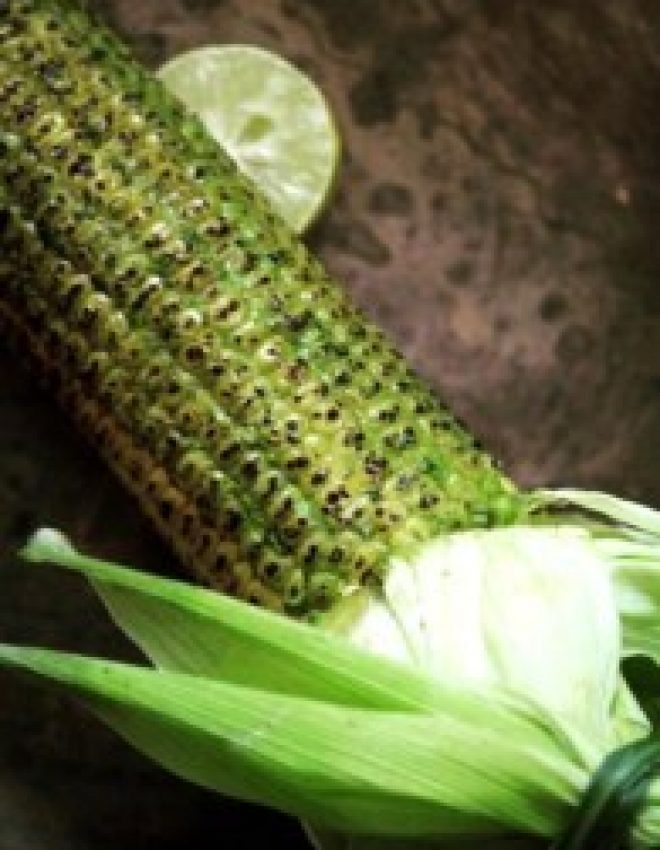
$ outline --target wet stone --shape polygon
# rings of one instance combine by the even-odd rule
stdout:
[[[567,364],[574,363],[586,356],[591,350],[594,343],[593,334],[587,327],[577,324],[573,324],[561,331],[556,344],[556,353],[558,358]]]
[[[344,223],[333,221],[329,222],[325,229],[324,234],[327,242],[351,255],[364,260],[370,264],[378,266],[388,264],[390,257],[389,250],[362,221],[355,220]]]
[[[131,44],[137,56],[147,65],[151,67],[156,67],[164,62],[168,55],[168,40],[164,34],[156,31],[131,34],[127,32],[127,37],[130,37]]]
[[[474,273],[474,265],[472,261],[466,258],[461,258],[449,267],[446,272],[448,280],[454,285],[459,286],[463,286],[470,283]]]
[[[568,307],[565,297],[560,292],[551,292],[544,297],[539,306],[539,314],[541,318],[548,322],[552,322],[564,315]]]
[[[353,85],[349,94],[349,101],[354,119],[358,124],[368,127],[393,121],[396,115],[398,104],[397,100],[396,87],[389,74],[381,69],[376,69],[370,72]]]
[[[411,191],[405,186],[400,184],[388,182],[384,182],[375,186],[370,195],[369,200],[369,209],[376,214],[391,215],[407,215],[413,210],[414,202]]]
[[[199,12],[204,12],[211,11],[225,4],[227,0],[180,0],[182,7],[188,11]]]
[[[416,112],[417,116],[419,133],[421,138],[425,140],[429,140],[433,138],[433,134],[440,121],[438,108],[433,100],[428,100],[420,104],[417,108]]]

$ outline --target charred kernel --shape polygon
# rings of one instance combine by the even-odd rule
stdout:
[[[366,458],[364,466],[367,473],[374,476],[382,474],[387,467],[387,459],[382,457],[378,457],[371,455]]]
[[[275,579],[284,572],[284,565],[277,561],[269,560],[263,566],[262,571],[265,578],[271,581]]]
[[[231,565],[231,561],[228,555],[223,552],[219,552],[215,557],[213,565],[213,568],[218,571],[223,571],[229,569]]]
[[[151,276],[137,289],[135,297],[131,299],[131,306],[135,309],[139,309],[144,306],[151,297],[162,288],[163,284],[161,278],[157,276]]]
[[[88,154],[80,154],[72,160],[69,166],[68,171],[71,176],[77,176],[90,177],[94,175],[93,161],[92,156]]]
[[[229,235],[232,230],[231,225],[226,220],[217,220],[203,225],[202,231],[204,234],[213,237],[221,237]]]
[[[260,469],[259,460],[259,456],[251,456],[246,459],[241,468],[243,475],[248,479],[254,481],[258,477]]]
[[[328,563],[336,565],[341,564],[345,559],[346,555],[345,551],[340,547],[334,546],[331,550],[328,556]]]
[[[286,464],[288,469],[293,470],[307,469],[310,465],[310,461],[309,458],[302,455],[298,455],[290,459]]]
[[[341,577],[329,572],[316,572],[311,577],[309,583],[309,595],[318,603],[322,603],[322,607],[325,607],[341,594],[342,582]]]
[[[17,110],[15,114],[16,120],[19,124],[24,124],[26,123],[35,117],[37,111],[37,107],[36,103],[28,101]]]
[[[222,525],[222,530],[230,534],[235,534],[240,529],[243,524],[243,517],[239,510],[231,509],[226,512]]]
[[[303,573],[301,569],[294,569],[289,572],[284,584],[283,591],[285,604],[292,606],[298,605],[304,600],[305,594],[305,585]]]
[[[169,521],[172,516],[173,510],[173,505],[171,501],[167,500],[161,500],[159,507],[159,511],[161,518],[165,521]]]
[[[185,347],[185,354],[186,360],[191,363],[197,363],[203,361],[206,353],[204,347],[200,345],[193,344]]]

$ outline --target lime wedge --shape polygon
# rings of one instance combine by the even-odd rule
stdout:
[[[199,116],[211,134],[226,150],[245,174],[250,177],[294,230],[301,233],[318,214],[324,205],[331,190],[339,158],[339,137],[327,102],[317,87],[304,73],[282,58],[263,49],[247,45],[224,45],[203,47],[180,54],[161,67],[158,74],[164,83],[185,105]]]

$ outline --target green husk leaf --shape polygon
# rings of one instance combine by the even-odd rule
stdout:
[[[602,492],[563,488],[559,489],[538,491],[536,495],[541,506],[571,505],[593,514],[599,515],[619,525],[625,526],[655,536],[660,535],[660,512],[642,504],[610,495]]]
[[[593,538],[596,549],[612,567],[617,606],[622,624],[623,656],[644,655],[660,663],[660,512],[649,507],[602,493],[577,490],[558,490],[545,493],[549,498],[573,505],[605,518],[613,525],[596,531]]]
[[[163,670],[154,671],[35,650],[0,650],[0,662],[26,667],[72,688],[105,720],[140,749],[179,775],[222,793],[273,806],[313,824],[324,849],[387,850],[397,838],[415,839],[410,849],[429,850],[442,838],[442,850],[468,840],[501,850],[511,846],[512,833],[555,836],[607,748],[646,735],[648,722],[622,677],[617,678],[618,622],[611,580],[617,569],[655,569],[657,546],[653,535],[608,534],[567,526],[456,534],[437,541],[410,565],[398,564],[393,582],[376,606],[393,621],[388,636],[413,651],[407,666],[356,647],[343,639],[188,584],[147,575],[80,555],[57,532],[41,531],[23,553],[31,560],[55,562],[86,575],[115,618]],[[573,688],[544,708],[546,692],[534,688],[540,674],[526,648],[531,626],[535,645],[562,638],[544,660],[559,676],[569,650],[573,668],[588,636],[600,635],[593,694],[605,713],[587,722],[576,708]],[[455,596],[465,617],[489,605],[477,618],[485,632],[482,650],[468,640],[471,659],[491,659],[493,674],[464,676],[441,636],[458,637],[450,608]],[[600,598],[606,612],[586,625],[576,606],[581,599]],[[532,593],[549,602],[536,604],[531,622],[523,602]],[[602,665],[603,639],[614,656],[614,669]],[[644,833],[656,835],[656,822],[646,814]],[[587,688],[581,667],[578,663],[575,688]],[[556,593],[567,594],[580,576],[572,596],[561,606]],[[376,643],[382,635],[383,616],[374,621]],[[426,650],[416,637],[419,627],[430,643]],[[513,601],[500,585],[517,587]],[[547,636],[538,624],[548,613]],[[517,611],[528,626],[519,631]]]
[[[167,670],[189,673],[270,690],[356,706],[405,711],[434,711],[439,698],[437,684],[413,669],[353,647],[345,639],[251,606],[226,596],[179,581],[157,577],[79,554],[59,532],[43,528],[33,536],[21,554],[30,562],[46,562],[79,572],[87,577],[104,602],[118,626],[128,634],[157,666]]]
[[[540,492],[539,497],[541,505],[552,508],[558,505],[573,506],[592,515],[584,518],[584,524],[591,532],[594,545],[611,569],[617,607],[621,623],[622,643],[622,670],[629,687],[628,692],[619,691],[615,707],[616,727],[620,744],[643,734],[645,718],[656,731],[660,725],[660,595],[660,512],[644,505],[599,492],[565,489]],[[583,518],[579,514],[571,520],[579,522]],[[594,525],[591,516],[602,520]]]
[[[644,505],[599,492],[562,489],[540,492],[547,505],[569,504],[606,519],[608,524],[594,530],[592,539],[596,549],[612,569],[617,607],[621,621],[623,646],[622,653],[625,658],[641,655],[660,663],[660,512]]]
[[[598,548],[606,555],[612,566],[616,599],[622,626],[622,638],[623,672],[641,706],[656,732],[660,725],[660,629],[660,541],[656,544],[642,545],[629,541],[617,539],[609,540],[597,540]]]
[[[646,737],[652,730],[652,723],[647,711],[649,705],[645,702],[642,706],[638,700],[639,695],[635,689],[631,689],[625,669],[619,679],[611,710],[613,730],[613,744],[618,747],[635,740]]]
[[[0,663],[42,676],[68,688],[85,701],[91,709],[139,749],[184,778],[224,794],[266,804],[326,828],[356,834],[421,837],[435,835],[496,836],[516,829],[550,837],[561,828],[588,779],[589,768],[574,762],[544,723],[534,723],[524,710],[516,712],[511,705],[499,716],[496,692],[470,693],[446,692],[443,710],[430,715],[351,708],[207,679],[43,650],[0,645]],[[474,724],[475,704],[481,708],[482,725]]]
[[[624,659],[622,666],[623,673],[632,691],[638,699],[645,714],[656,731],[660,726],[660,667],[648,656],[637,655]]]
[[[462,688],[462,684],[427,676],[425,671],[364,649],[335,634],[258,609],[212,591],[183,582],[157,577],[79,554],[60,532],[44,529],[35,534],[22,553],[31,562],[48,562],[82,573],[92,582],[118,623],[159,667],[177,672],[189,673],[272,691],[367,708],[432,713],[447,710],[448,695]],[[492,730],[508,734],[510,712],[526,715],[527,721],[544,729],[581,763],[591,760],[593,747],[561,715],[548,714],[532,700],[509,693],[506,687],[496,688],[490,700],[487,721]],[[455,705],[465,721],[480,725],[484,722],[484,708],[478,699],[464,699]],[[473,684],[480,693],[490,693],[486,685]]]
[[[651,784],[660,767],[660,741],[656,738],[648,738],[632,742],[608,754],[592,777],[589,785],[566,831],[553,845],[553,850],[618,850],[622,847],[631,844],[630,835],[632,828],[636,826],[640,815],[649,801]]]
[[[655,545],[640,545],[626,541],[601,541],[598,545],[614,565],[614,578],[617,602],[623,626],[623,651],[625,656],[642,654],[660,663],[660,542]]]

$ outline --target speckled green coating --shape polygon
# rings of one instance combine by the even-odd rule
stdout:
[[[0,0],[0,317],[57,387],[62,399],[190,567],[212,585],[267,606],[302,615],[327,606],[344,586],[378,581],[389,559],[446,530],[511,523],[525,514],[525,501],[381,335],[347,300],[344,293],[192,117],[135,62],[111,34],[69,3]]]

